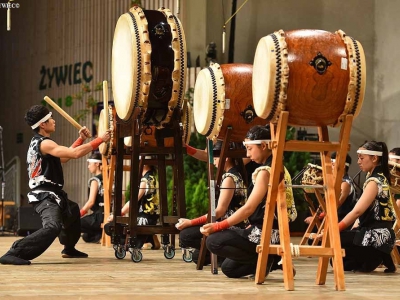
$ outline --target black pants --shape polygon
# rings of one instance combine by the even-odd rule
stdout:
[[[356,233],[355,229],[350,231],[343,231],[340,233],[341,241],[341,246],[345,251],[345,257],[343,257],[344,270],[348,271],[373,272],[380,264],[384,264],[386,267],[390,268],[393,263],[391,255],[378,250],[376,248],[369,246],[358,246],[353,243],[353,241]]]
[[[200,249],[201,247],[201,241],[203,237],[202,233],[200,231],[200,227],[202,226],[191,226],[193,227],[188,227],[182,230],[181,231],[179,235],[180,243],[182,248],[189,248]]]
[[[237,278],[253,274],[256,272],[258,258],[258,254],[256,251],[257,244],[251,242],[247,239],[238,234],[235,230],[228,230],[230,229],[218,232],[212,234],[207,238],[206,243],[207,247],[210,251],[218,256],[224,257],[225,259],[221,266],[222,272],[228,277],[233,278]],[[269,255],[268,259],[269,261],[274,259],[274,255]]]
[[[42,228],[27,236],[14,242],[9,252],[11,254],[26,260],[31,260],[41,255],[54,241],[58,237],[61,244],[65,246],[65,249],[73,249],[80,238],[80,213],[79,206],[74,202],[70,200],[66,200],[67,204],[63,210],[53,199],[47,198],[33,205],[35,210],[40,216],[42,221]]]
[[[81,219],[81,232],[84,233],[82,237],[85,242],[96,242],[101,238],[102,232],[101,224],[102,224],[104,219],[104,215],[101,211],[99,212],[95,212],[82,218]]]

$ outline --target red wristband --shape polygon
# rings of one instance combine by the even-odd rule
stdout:
[[[228,222],[226,218],[225,220],[213,224],[213,228],[214,232],[216,232],[224,230],[230,227],[229,223]]]
[[[96,150],[103,141],[103,140],[99,137],[93,140],[89,143],[92,147],[93,150]]]
[[[82,209],[80,211],[80,216],[82,217],[87,214],[87,211],[86,211]]]
[[[72,145],[72,146],[70,147],[75,148],[83,144],[83,140],[80,136]]]
[[[205,224],[207,221],[207,215],[204,215],[202,216],[191,220],[191,225],[193,226]]]
[[[319,220],[322,220],[325,216],[326,215],[325,212],[323,212],[318,216]]]
[[[187,154],[193,156],[197,151],[197,149],[188,145],[186,145],[186,150]]]
[[[342,221],[338,223],[339,228],[339,232],[340,232],[347,228],[348,226]]]

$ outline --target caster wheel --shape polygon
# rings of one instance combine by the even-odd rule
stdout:
[[[192,256],[192,252],[188,250],[185,250],[183,254],[183,261],[184,261],[188,263],[192,262],[193,260]]]
[[[174,248],[169,246],[165,249],[164,254],[165,258],[170,259],[174,258],[175,254],[175,250],[173,249]]]
[[[126,255],[126,250],[122,248],[117,248],[115,251],[115,257],[118,259],[124,259]]]
[[[131,260],[136,263],[140,262],[141,261],[142,261],[143,256],[141,252],[138,250],[134,250],[131,255]]]

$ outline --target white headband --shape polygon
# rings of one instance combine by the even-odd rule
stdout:
[[[52,116],[52,112],[48,112],[50,113],[48,114],[44,117],[38,121],[38,122],[31,126],[32,129],[34,129],[38,127],[39,127],[40,124],[47,121]]]
[[[87,162],[100,163],[102,163],[102,161],[98,159],[87,159]]]
[[[331,159],[331,162],[334,163],[336,162],[336,159]],[[346,162],[345,161],[345,166],[350,166],[350,164]]]
[[[357,149],[357,154],[361,154],[372,155],[381,156],[384,154],[380,151],[375,151],[363,149],[359,149],[358,151]]]
[[[400,156],[396,155],[389,155],[389,158],[392,159],[400,159]]]
[[[243,145],[245,146],[247,145],[262,144],[263,142],[267,143],[271,141],[272,140],[252,140],[248,141],[243,141]]]

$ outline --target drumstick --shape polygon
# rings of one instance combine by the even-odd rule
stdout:
[[[104,119],[105,124],[104,128],[107,130],[109,127],[109,117],[108,100],[108,83],[107,81],[103,81],[103,100],[104,112],[106,117]]]
[[[45,95],[44,100],[49,104],[56,110],[76,128],[79,130],[83,127],[78,123],[69,115],[60,107],[52,100],[47,96],[46,97]]]

